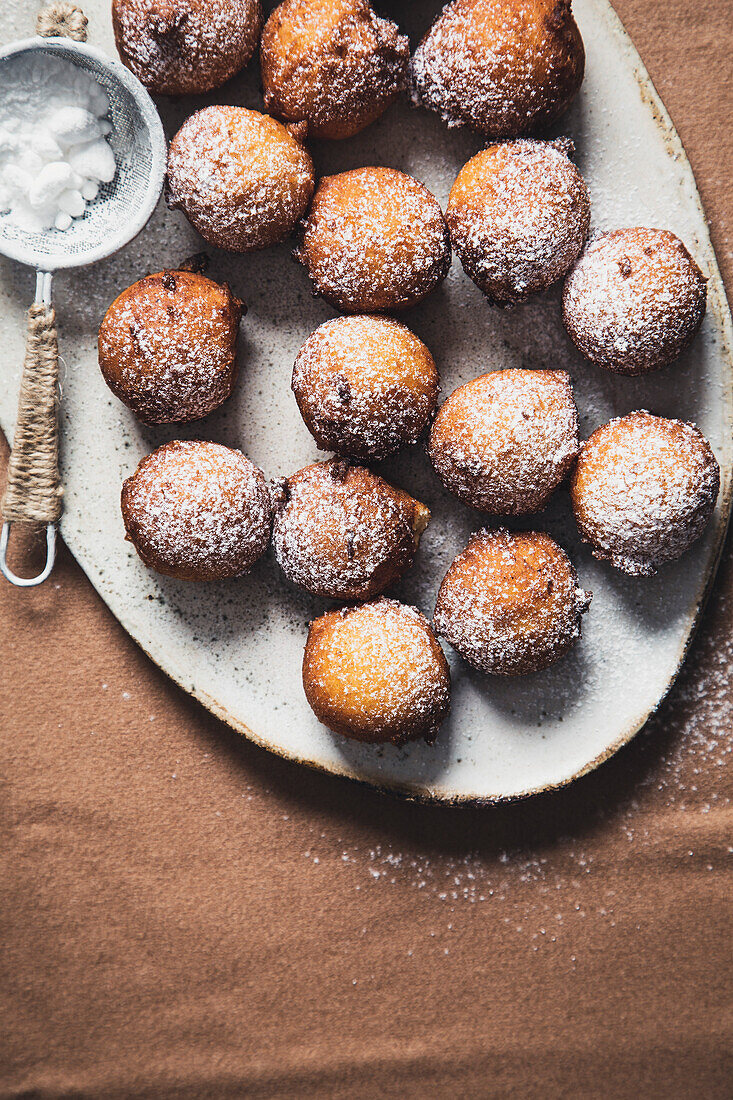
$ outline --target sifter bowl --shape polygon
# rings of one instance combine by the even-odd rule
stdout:
[[[162,190],[166,161],[166,143],[160,118],[147,90],[123,64],[84,42],[66,37],[35,37],[0,48],[0,87],[8,87],[26,59],[30,66],[43,54],[59,58],[87,72],[102,86],[110,101],[109,118],[112,128],[107,140],[115,156],[116,170],[113,180],[100,186],[98,196],[67,230],[50,229],[35,233],[12,225],[0,214],[0,254],[37,270],[36,294],[28,315],[28,331],[16,430],[2,505],[3,526],[0,536],[0,572],[12,583],[25,587],[41,583],[50,574],[55,557],[56,525],[61,513],[61,486],[58,471],[58,351],[52,297],[52,275],[57,271],[91,264],[117,252],[144,228],[157,204]],[[39,576],[20,578],[7,565],[7,547],[12,522],[46,524],[46,563]]]

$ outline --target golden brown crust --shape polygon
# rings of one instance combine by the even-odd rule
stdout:
[[[446,216],[452,244],[467,274],[493,303],[504,305],[520,301],[560,280],[579,256],[590,226],[590,205],[585,182],[567,156],[573,145],[567,141],[545,142],[522,140],[488,147],[470,160],[461,170],[451,190]]]
[[[390,318],[366,315],[337,318],[324,323],[307,339],[298,353],[293,370],[292,387],[303,419],[320,449],[363,460],[380,459],[417,440],[435,409],[439,390],[439,379],[433,358],[425,345],[405,326]]]
[[[396,97],[405,82],[410,45],[393,22],[378,17],[366,0],[285,0],[271,14],[263,30],[260,55],[265,107],[271,114],[286,121],[306,121],[310,137],[338,139],[354,135],[379,117]]]
[[[480,532],[472,536],[466,548],[452,563],[439,589],[434,618],[436,633],[452,645],[461,656],[480,671],[501,675],[520,675],[546,668],[564,655],[581,635],[581,615],[589,608],[591,596],[580,588],[577,576],[565,552],[546,534],[539,532],[512,533],[502,529]]]
[[[450,702],[450,675],[447,661],[428,623],[416,609],[382,598],[367,604],[327,612],[311,624],[303,659],[303,685],[308,702],[318,718],[334,732],[358,741],[373,743],[390,742],[398,745],[421,737],[432,743],[448,710]]]
[[[448,126],[468,125],[492,138],[514,137],[530,134],[549,125],[565,111],[582,84],[585,61],[583,42],[571,12],[571,0],[457,0],[447,5],[418,47],[411,62],[410,77],[413,101],[439,113]]]
[[[621,374],[637,375],[666,366],[680,355],[697,333],[706,312],[706,279],[681,240],[669,231],[635,227],[598,234],[588,245],[566,280],[563,296],[563,318],[566,329],[581,353],[597,365]]]
[[[245,252],[264,248],[283,240],[291,232],[311,199],[315,179],[312,161],[308,153],[285,126],[266,115],[240,107],[223,105],[205,108],[192,115],[174,137],[169,148],[166,196],[169,206],[181,209],[201,235],[214,246],[237,252]]]
[[[456,390],[441,407],[434,421],[429,440],[429,454],[437,474],[447,489],[474,508],[498,515],[519,515],[541,510],[569,472],[578,453],[578,423],[570,379],[566,372],[556,371],[510,369],[481,376]]]
[[[451,257],[448,233],[440,206],[430,192],[415,179],[394,169],[381,167],[364,167],[321,179],[317,187],[311,208],[302,228],[302,241],[294,256],[306,267],[316,292],[339,310],[354,313],[404,309],[420,301],[447,275]]]
[[[141,461],[134,474],[122,484],[121,507],[127,535],[145,564],[159,572],[182,580],[197,581],[219,580],[239,576],[248,571],[265,550],[269,542],[272,508],[270,494],[263,473],[240,452],[214,443],[199,441],[173,441],[162,446]]]
[[[694,425],[681,421],[662,418],[640,410],[601,426],[585,442],[571,479],[571,495],[576,521],[583,540],[589,542],[596,557],[606,560],[625,573],[647,575],[655,573],[662,563],[678,558],[703,532],[713,512],[719,489],[720,469],[709,444]]]
[[[230,396],[236,377],[236,341],[243,306],[227,287],[193,271],[167,270],[146,276],[122,292],[109,307],[100,326],[98,345],[100,369],[110,389],[144,423],[157,424],[189,421],[203,417],[218,407]]]
[[[260,0],[112,0],[112,18],[116,44],[122,61],[152,93],[173,95],[198,94],[218,88],[247,64],[255,50],[262,21]]]
[[[403,491],[392,486],[366,468],[354,466],[343,460],[333,460],[306,467],[282,483],[281,498],[277,503],[273,529],[273,546],[278,563],[290,580],[316,595],[345,600],[367,600],[380,593],[400,578],[413,562],[420,537],[429,519],[429,509]]]

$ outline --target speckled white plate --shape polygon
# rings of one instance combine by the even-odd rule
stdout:
[[[299,671],[307,623],[327,605],[285,583],[269,553],[243,580],[202,586],[179,583],[148,572],[125,541],[119,510],[119,485],[145,454],[170,437],[208,438],[241,448],[272,477],[290,473],[319,457],[300,418],[289,385],[293,359],[302,340],[333,312],[311,297],[304,272],[290,260],[288,245],[243,258],[212,252],[211,275],[228,281],[249,306],[241,338],[241,374],[235,396],[224,408],[200,423],[173,430],[142,427],[105,387],[96,362],[96,332],[104,311],[116,294],[144,273],[176,264],[203,246],[183,217],[160,206],[146,232],[115,258],[79,273],[60,274],[55,283],[63,361],[62,463],[66,489],[62,536],[111,610],[145,650],[174,680],[247,737],[287,758],[416,796],[455,801],[511,798],[561,785],[595,767],[634,735],[668,689],[682,661],[719,557],[730,505],[732,450],[731,320],[695,183],[678,137],[619,21],[605,0],[576,0],[575,9],[587,49],[587,74],[580,96],[556,132],[570,134],[577,144],[577,164],[589,184],[595,228],[640,224],[670,228],[682,237],[709,276],[709,312],[695,344],[676,365],[645,380],[616,377],[583,363],[562,331],[557,288],[507,313],[491,309],[455,261],[446,284],[404,318],[432,349],[441,372],[444,394],[489,368],[562,366],[573,375],[584,437],[605,420],[638,408],[695,421],[710,440],[722,467],[722,488],[713,523],[691,551],[652,579],[630,579],[595,561],[579,542],[564,490],[532,525],[548,530],[568,550],[595,602],[585,619],[582,641],[567,658],[543,673],[517,680],[483,677],[450,655],[454,685],[452,714],[434,747],[367,748],[333,736],[314,719],[303,696]],[[400,104],[358,138],[313,148],[318,171],[326,173],[371,163],[395,166],[422,179],[444,205],[457,169],[481,146],[475,135],[447,130],[435,117]],[[433,512],[415,567],[393,593],[431,614],[436,591],[447,565],[482,519],[444,494],[419,447],[380,465],[380,472],[427,503]],[[32,296],[33,274],[4,260],[0,264],[0,426],[12,437],[23,345],[24,312]],[[229,101],[261,109],[256,65],[203,102]],[[21,0],[0,9],[0,41],[23,37],[31,31],[36,3]],[[113,52],[108,0],[86,2],[91,41]],[[440,5],[431,2],[393,5],[410,35],[422,34]],[[202,100],[160,101],[169,136]]]

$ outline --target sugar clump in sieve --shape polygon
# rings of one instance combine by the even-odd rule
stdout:
[[[87,72],[61,58],[41,54],[28,63],[23,55],[11,59],[5,67],[5,92],[0,103],[0,215],[19,228],[34,231],[55,228],[65,232],[74,218],[82,217],[89,203],[97,198],[100,184],[109,182],[114,178],[116,167],[114,155],[106,139],[112,128],[107,116],[110,108],[109,98],[100,84]]]

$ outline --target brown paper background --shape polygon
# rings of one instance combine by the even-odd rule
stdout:
[[[4,1097],[174,1098],[295,1097],[729,1097],[732,1079],[730,847],[733,571],[729,544],[700,632],[677,685],[643,734],[601,769],[563,792],[500,808],[452,809],[414,805],[279,761],[235,735],[172,685],[127,638],[65,550],[51,582],[27,593],[0,587],[2,790],[0,909],[0,1094]],[[618,0],[618,10],[681,134],[697,177],[727,286],[733,286],[730,244],[733,192],[730,0]]]

